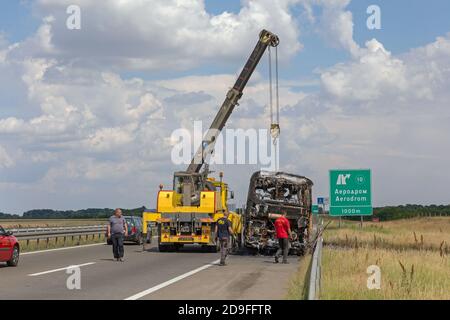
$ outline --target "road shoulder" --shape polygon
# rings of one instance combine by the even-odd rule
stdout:
[[[256,256],[229,256],[227,267],[215,265],[201,272],[146,296],[142,299],[171,299],[182,300],[186,299],[201,300],[209,300],[213,299],[222,300],[245,300],[249,299],[266,300],[281,300],[286,299],[290,284],[298,269],[299,258],[295,256],[290,257],[289,264],[275,264],[272,257]]]

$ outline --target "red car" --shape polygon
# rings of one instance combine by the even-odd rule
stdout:
[[[6,262],[8,266],[17,266],[19,261],[19,256],[20,248],[18,240],[12,234],[12,232],[6,231],[0,226],[0,262]]]

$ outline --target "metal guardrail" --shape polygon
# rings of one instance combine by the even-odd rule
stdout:
[[[88,226],[84,226],[62,227],[48,227],[26,228],[20,228],[6,229],[12,232],[17,236],[35,234],[53,233],[66,232],[80,232],[96,230],[101,229],[99,228],[105,229],[107,225],[92,225]]]
[[[318,215],[313,217],[313,232],[315,235],[316,239],[312,258],[311,263],[309,285],[308,300],[318,300],[319,298],[321,282],[321,259],[322,255],[323,239],[322,234],[324,230],[323,221]]]
[[[15,237],[19,240],[26,240],[28,245],[30,240],[37,240],[38,244],[40,239],[45,239],[48,244],[50,238],[56,238],[56,242],[59,238],[63,238],[65,243],[66,239],[71,237],[73,241],[77,236],[79,241],[80,241],[83,236],[87,239],[91,234],[94,239],[95,235],[100,236],[106,232],[106,225],[95,225],[91,226],[63,227],[41,228],[35,228],[13,229],[6,229],[12,232]]]
[[[309,286],[308,300],[317,300],[319,299],[321,280],[321,262],[323,242],[323,238],[321,236],[317,241],[313,255],[312,259],[310,279]]]

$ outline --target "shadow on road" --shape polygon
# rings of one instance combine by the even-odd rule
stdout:
[[[116,259],[110,258],[102,258],[98,260],[105,261],[116,261]]]
[[[160,252],[158,248],[159,247],[153,247],[146,249],[142,251],[134,251],[137,252],[153,252],[165,254],[187,253],[213,253],[207,250],[207,249],[200,246],[192,245],[186,245],[181,248],[178,248],[177,250],[166,252]]]

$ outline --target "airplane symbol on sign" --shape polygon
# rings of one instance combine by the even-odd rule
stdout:
[[[337,183],[335,184],[340,185],[346,185],[347,183],[347,179],[351,177],[351,174],[339,174],[338,176]]]

